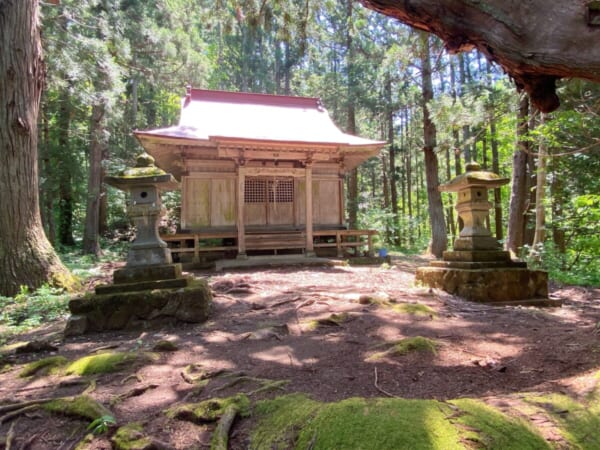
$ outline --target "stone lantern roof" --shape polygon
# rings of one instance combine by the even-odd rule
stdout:
[[[442,192],[457,192],[463,189],[473,187],[483,187],[487,189],[494,189],[506,184],[510,181],[508,178],[501,178],[498,174],[485,170],[481,170],[481,166],[475,162],[471,162],[466,165],[466,172],[454,178],[447,183],[440,185],[438,189]]]
[[[179,184],[172,175],[166,172],[155,165],[155,159],[149,154],[144,152],[136,158],[136,165],[125,169],[115,176],[109,176],[105,177],[106,183],[119,189],[127,191],[134,186],[149,185],[153,185],[163,191],[173,190],[178,188]]]

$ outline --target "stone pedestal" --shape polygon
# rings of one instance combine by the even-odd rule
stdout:
[[[507,183],[509,179],[503,179],[493,173],[484,171],[475,163],[467,164],[467,172],[439,187],[440,191],[457,192],[458,197],[456,209],[463,222],[464,226],[455,242],[453,251],[444,252],[442,261],[432,261],[428,267],[418,267],[416,274],[416,283],[437,288],[472,301],[505,304],[553,305],[557,303],[548,299],[547,273],[543,271],[533,271],[528,269],[526,263],[512,260],[509,252],[502,250],[485,225],[489,215],[489,209],[493,206],[488,200],[488,189],[495,188]]]

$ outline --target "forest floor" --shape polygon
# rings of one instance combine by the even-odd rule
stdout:
[[[562,307],[546,308],[509,306],[499,307],[469,302],[445,293],[413,286],[415,268],[427,264],[426,258],[394,258],[390,266],[289,267],[231,271],[223,273],[193,272],[195,276],[206,277],[213,291],[213,309],[209,322],[151,331],[92,334],[64,339],[61,334],[65,322],[54,322],[17,338],[22,341],[38,340],[51,342],[57,349],[45,352],[6,355],[0,377],[0,407],[9,403],[86,394],[108,408],[119,425],[134,422],[142,423],[144,435],[152,436],[156,448],[208,448],[215,423],[196,423],[168,418],[164,411],[179,404],[245,393],[252,402],[288,393],[305,393],[318,401],[331,402],[353,397],[393,397],[446,400],[468,397],[480,399],[501,409],[509,407],[521,392],[561,393],[579,399],[593,388],[600,365],[600,288],[551,286],[552,297],[565,299]],[[90,420],[78,420],[33,409],[13,418],[0,415],[0,440],[13,442],[11,448],[52,449],[73,449],[85,434]],[[43,357],[61,355],[71,361],[103,350],[152,352],[156,343],[165,339],[177,345],[175,351],[154,353],[154,357],[121,367],[117,372],[83,376],[54,373],[23,378],[18,376],[27,363]],[[418,336],[430,339],[436,352],[415,351],[400,355],[387,351],[399,340]],[[235,423],[229,448],[248,448],[253,415]],[[540,429],[544,438],[558,447],[569,447],[551,424]],[[111,448],[107,433],[94,438],[88,448]]]

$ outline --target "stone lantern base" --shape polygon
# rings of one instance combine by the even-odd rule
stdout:
[[[548,277],[546,271],[529,270],[524,262],[520,262],[508,260],[495,260],[489,255],[489,261],[434,261],[427,267],[419,267],[416,272],[416,283],[441,289],[451,294],[459,296],[471,301],[507,305],[514,304],[544,306],[559,306],[560,302],[548,298]],[[462,252],[446,252],[450,253],[464,253]]]
[[[96,286],[95,293],[76,298],[69,302],[70,317],[64,332],[66,336],[80,335],[85,333],[115,330],[126,330],[147,329],[184,322],[195,323],[204,322],[208,317],[212,297],[206,281],[182,276],[181,264],[161,264],[148,266],[126,267],[116,270],[113,275],[114,284],[109,284]]]
[[[64,332],[65,336],[81,335],[85,333],[120,330],[141,330],[174,325],[180,322],[191,323],[200,323],[206,321],[209,314],[212,296],[206,281],[192,278],[183,278],[175,281],[184,282],[184,286],[170,286],[162,282],[160,288],[147,288],[152,282],[141,282],[137,284],[138,288],[134,290],[132,284],[102,286],[96,293],[73,299],[69,303],[70,317]]]

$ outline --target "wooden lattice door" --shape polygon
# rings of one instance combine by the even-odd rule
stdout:
[[[244,201],[245,219],[245,225],[269,226],[282,225],[294,225],[294,201],[295,195],[293,178],[266,177],[247,177],[245,181]]]

